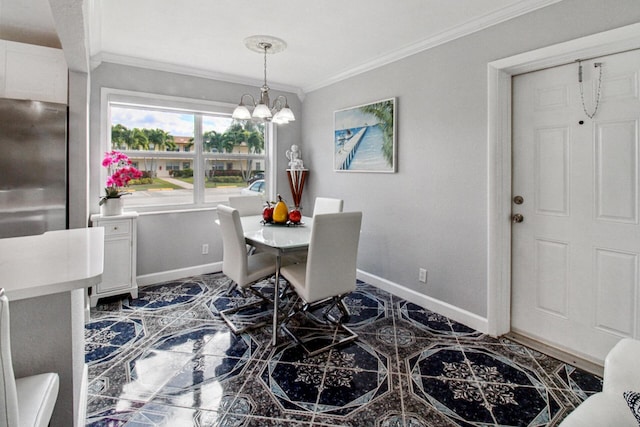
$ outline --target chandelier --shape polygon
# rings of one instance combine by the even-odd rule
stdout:
[[[251,94],[242,94],[239,105],[233,110],[232,118],[239,120],[248,120],[252,119],[260,121],[271,121],[278,124],[284,124],[295,120],[295,116],[289,107],[288,102],[286,97],[282,95],[277,96],[270,107],[269,89],[267,82],[267,53],[274,54],[283,51],[286,47],[286,42],[280,39],[269,36],[251,36],[244,40],[246,47],[252,51],[264,54],[264,81],[258,103]],[[251,100],[249,107],[244,103],[245,97],[249,97]],[[253,112],[250,112],[249,108],[253,108]]]

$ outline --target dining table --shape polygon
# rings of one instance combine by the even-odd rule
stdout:
[[[272,329],[272,345],[276,347],[277,343],[279,320],[280,290],[279,288],[280,270],[283,257],[290,254],[304,252],[308,250],[311,234],[313,218],[303,216],[299,224],[288,224],[265,223],[261,215],[250,215],[240,217],[243,228],[245,242],[261,251],[274,254],[276,259],[273,320]]]

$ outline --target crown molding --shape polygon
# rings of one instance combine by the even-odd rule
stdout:
[[[327,79],[302,88],[304,93],[308,93],[394,62],[454,40],[482,30],[517,17],[559,2],[563,0],[525,0],[500,9],[452,28],[427,39],[411,44],[378,57],[355,67],[343,71]]]
[[[106,52],[102,52],[91,57],[91,69],[94,69],[104,62],[172,73],[204,78],[238,84],[259,87],[263,85],[264,81],[230,74],[222,73],[191,67],[157,61],[148,60],[140,58]],[[269,82],[269,87],[274,90],[282,91],[296,94],[302,102],[305,93],[298,87],[271,82]]]

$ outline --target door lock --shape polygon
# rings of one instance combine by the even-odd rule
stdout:
[[[519,205],[523,204],[524,200],[523,197],[518,195],[519,196],[515,196],[513,199],[514,204]]]
[[[522,214],[514,214],[512,217],[512,223],[522,223],[524,220],[524,218]]]

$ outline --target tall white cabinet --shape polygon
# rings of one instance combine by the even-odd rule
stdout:
[[[128,293],[135,299],[138,295],[138,289],[136,279],[137,229],[136,231],[138,214],[134,212],[126,212],[121,215],[111,216],[106,216],[95,214],[91,216],[92,227],[104,227],[105,234],[104,241],[104,269],[101,283],[94,287],[90,296],[90,306],[94,308],[100,298]]]

